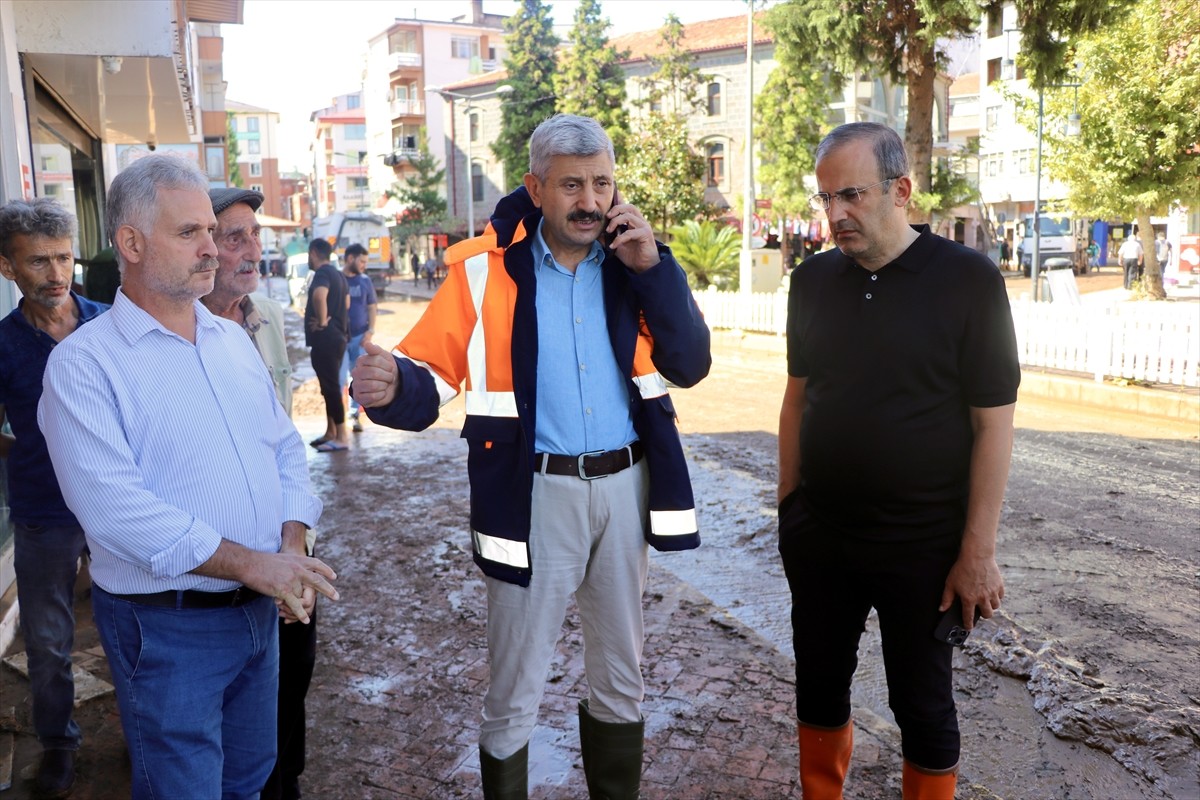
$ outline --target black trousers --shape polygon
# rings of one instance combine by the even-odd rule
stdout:
[[[796,669],[797,718],[801,723],[832,728],[845,724],[851,717],[851,682],[856,669],[859,640],[871,608],[877,610],[890,707],[901,731],[903,757],[926,769],[946,769],[959,763],[960,738],[952,687],[952,647],[932,637],[940,614],[937,609],[946,577],[957,556],[958,543],[884,543],[853,540],[816,522],[796,505],[781,519],[779,548],[792,596],[792,619]]]
[[[347,343],[346,338],[339,332],[330,328],[315,333],[312,339],[310,358],[312,366],[318,380],[321,394],[325,402],[327,417],[336,424],[345,424],[345,410],[340,382],[340,370]]]
[[[279,623],[280,674],[278,702],[277,739],[278,756],[275,766],[261,794],[261,800],[295,800],[301,797],[298,780],[305,767],[306,741],[305,699],[311,682],[316,658],[316,635],[317,614],[315,608],[307,625],[296,622],[289,624]]]

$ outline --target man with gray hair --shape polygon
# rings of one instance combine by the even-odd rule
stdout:
[[[613,145],[595,119],[559,114],[540,124],[530,139],[530,170],[521,187],[499,203],[484,234],[447,250],[448,276],[423,316],[392,355],[372,343],[358,360],[351,389],[374,423],[420,431],[436,420],[439,408],[466,386],[465,424],[471,492],[470,522],[474,556],[487,584],[490,681],[484,702],[480,757],[485,798],[526,798],[528,745],[568,602],[573,593],[582,619],[589,696],[579,703],[581,749],[589,794],[594,798],[637,798],[643,750],[642,607],[650,545],[660,550],[692,549],[700,544],[690,481],[666,385],[692,386],[708,374],[710,334],[690,294],[684,272],[635,206],[621,201],[615,189]]]
[[[33,727],[44,752],[35,779],[35,787],[41,797],[65,797],[73,783],[75,758],[83,737],[72,715],[74,688],[71,657],[74,631],[73,597],[79,559],[87,552],[83,529],[63,498],[36,416],[47,358],[58,343],[108,308],[71,292],[75,261],[73,250],[74,218],[55,199],[39,198],[32,201],[16,200],[0,207],[0,273],[15,283],[23,296],[16,309],[0,322],[0,424],[9,421],[12,434],[0,433],[0,458],[8,458],[8,499],[14,531],[14,558],[20,615],[30,681]]]
[[[210,313],[198,300],[212,290],[218,262],[213,236],[216,225],[204,175],[192,163],[174,156],[150,155],[118,174],[108,193],[106,231],[116,250],[123,279],[112,309],[55,348],[48,361],[38,419],[67,504],[81,521],[92,556],[92,610],[113,678],[131,762],[132,797],[257,798],[275,762],[278,609],[307,624],[317,591],[337,600],[333,571],[321,561],[302,555],[306,530],[317,522],[322,504],[310,491],[304,444],[277,400],[271,376],[241,327]]]

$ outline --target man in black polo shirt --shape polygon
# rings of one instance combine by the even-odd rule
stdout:
[[[970,630],[978,613],[989,618],[1005,594],[995,555],[996,534],[1011,454],[1014,406],[1020,377],[1013,326],[1002,276],[986,256],[907,224],[906,207],[913,191],[903,144],[894,130],[874,123],[850,123],[833,130],[817,148],[815,208],[825,210],[838,249],[807,259],[792,275],[787,333],[789,377],[780,415],[780,550],[792,593],[801,781],[805,797],[840,797],[851,750],[850,689],[859,638],[871,607],[877,609],[891,706],[902,734],[904,797],[953,799],[959,756],[959,734],[952,691],[951,646],[932,636],[940,615],[958,597],[963,605],[961,625]]]

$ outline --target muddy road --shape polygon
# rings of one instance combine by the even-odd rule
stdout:
[[[1176,424],[1023,397],[997,554],[1008,587],[1003,609],[992,621],[983,623],[956,658],[956,681],[965,740],[960,797],[1118,799],[1135,798],[1200,798],[1200,624],[1200,450],[1195,431]],[[704,546],[696,552],[654,556],[655,565],[678,576],[791,658],[787,589],[775,549],[774,484],[778,406],[785,379],[782,349],[777,341],[720,334],[715,339],[712,375],[695,389],[673,391],[688,454],[693,465]],[[461,486],[465,506],[465,448],[453,438],[462,421],[461,400],[447,406],[436,431],[411,438],[411,462],[401,485],[349,475],[334,459],[316,457],[311,464],[316,485],[346,498],[345,482],[358,482],[351,501],[385,529],[397,503],[421,503],[421,485]],[[898,738],[889,716],[875,626],[864,637],[854,699],[856,720],[885,737]],[[465,558],[464,510],[431,505],[425,512],[445,545],[436,569]],[[425,306],[422,302],[388,300],[381,305],[376,341],[385,345],[398,339]],[[320,400],[310,382],[298,393],[296,413],[302,432],[319,426]],[[469,692],[480,692],[477,651],[462,664]],[[420,631],[407,631],[407,650],[426,651]],[[464,598],[478,595],[471,574],[462,588]],[[409,595],[391,601],[402,607],[421,598]],[[337,632],[378,636],[366,630]]]

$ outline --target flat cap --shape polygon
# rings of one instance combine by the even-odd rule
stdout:
[[[264,200],[263,194],[257,191],[234,187],[210,189],[208,193],[211,201],[214,215],[218,215],[235,203],[244,202],[256,211],[262,204]]]

